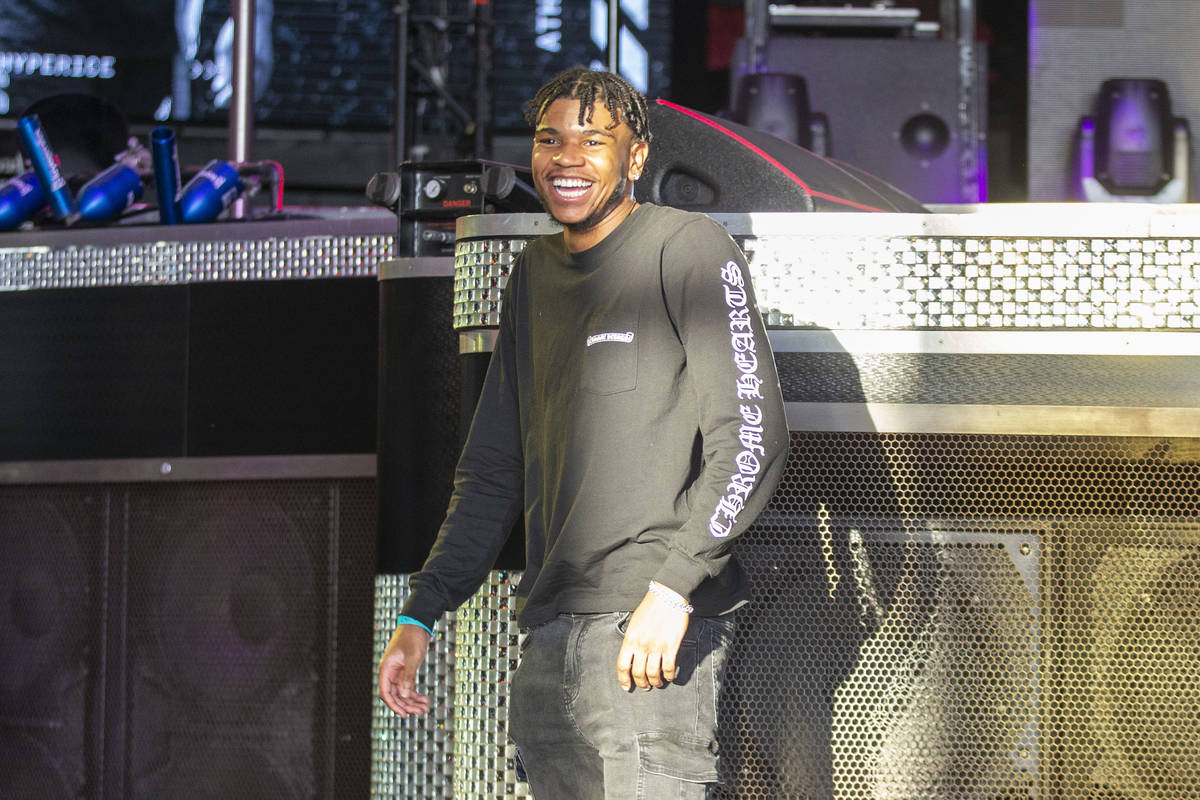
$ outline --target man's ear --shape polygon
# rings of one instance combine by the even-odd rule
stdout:
[[[628,180],[635,180],[642,174],[649,150],[649,146],[647,142],[633,142],[631,145],[629,167],[627,177]]]

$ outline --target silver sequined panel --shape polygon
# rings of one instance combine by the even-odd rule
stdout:
[[[432,707],[430,714],[424,717],[412,717],[402,720],[376,698],[373,704],[372,731],[371,796],[396,800],[441,800],[451,797],[454,737],[455,641],[455,614],[449,614],[439,623],[417,680],[419,689],[429,694]],[[373,663],[377,666],[395,627],[395,621],[408,595],[408,575],[377,575],[375,583],[375,634]],[[377,674],[371,676],[373,695],[377,693]]]
[[[983,215],[860,215],[826,214],[731,215],[723,222],[747,254],[762,315],[769,327],[823,327],[833,329],[995,328],[1188,329],[1200,323],[1200,239],[1176,233],[1191,229],[1174,217],[1145,218],[1133,211],[1109,224],[1116,211],[1088,211],[1097,221],[1078,234],[1033,236],[1013,234],[1026,226],[1036,230],[1038,216],[1055,213],[1034,208],[1016,222]],[[525,235],[520,219],[506,234],[502,225],[462,223],[456,248],[455,325],[458,329],[497,326],[501,293],[514,257],[533,234]],[[1096,235],[1106,228],[1129,231],[1127,235]],[[921,231],[897,236],[896,230]],[[976,228],[982,232],[968,235],[962,231]]]
[[[375,701],[372,731],[372,796],[397,800],[426,799],[528,800],[531,796],[527,785],[515,776],[512,745],[508,740],[507,684],[509,675],[516,667],[521,637],[510,607],[520,573],[494,571],[475,595],[456,612],[446,615],[439,623],[424,666],[418,677],[418,685],[428,692],[433,708],[429,717],[400,720],[380,701]],[[376,630],[374,663],[378,664],[408,592],[408,575],[381,575],[376,578]]]
[[[516,800],[531,797],[528,786],[517,778],[514,763],[514,748],[508,738],[508,688],[510,674],[517,668],[521,637],[512,604],[520,573],[492,572],[483,587],[456,612],[456,669],[461,672],[454,699],[456,730],[454,745],[454,797],[461,798]]]
[[[455,272],[453,326],[457,329],[498,326],[500,299],[516,256],[523,250],[527,239],[506,239],[465,240],[456,246],[454,262]]]
[[[311,221],[243,226],[232,224],[174,228],[114,228],[61,232],[52,235],[14,234],[0,235],[0,291],[108,286],[148,286],[217,281],[306,279],[374,276],[380,262],[393,256],[395,220],[388,229],[377,222],[332,225]]]
[[[760,307],[769,325],[782,327],[813,325],[835,329],[944,328],[1192,328],[1200,321],[1200,242],[1192,239],[1028,238],[926,237],[880,239],[873,237],[768,237],[745,241]]]

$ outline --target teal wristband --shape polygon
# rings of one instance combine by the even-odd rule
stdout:
[[[396,622],[397,627],[404,625],[416,625],[424,630],[432,636],[434,631],[428,626],[416,619],[408,616],[399,615]]]

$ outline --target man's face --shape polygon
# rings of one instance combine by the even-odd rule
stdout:
[[[559,98],[549,105],[539,120],[535,133],[531,165],[536,190],[548,213],[576,239],[585,238],[593,245],[602,239],[632,210],[633,204],[627,183],[640,173],[646,157],[647,145],[633,141],[633,132],[625,122],[615,123],[609,110],[601,101],[594,104],[591,121],[579,122],[580,103],[577,99]]]

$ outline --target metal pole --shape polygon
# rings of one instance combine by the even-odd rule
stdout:
[[[232,95],[229,117],[230,160],[238,164],[250,161],[254,116],[254,55],[255,33],[255,0],[234,0],[233,8],[234,16]],[[241,198],[231,206],[231,216],[239,220],[247,215],[249,204],[247,199]]]
[[[981,168],[986,169],[985,164],[980,163],[980,147],[984,133],[980,124],[983,100],[980,96],[981,77],[978,73],[975,40],[976,15],[975,0],[959,0],[957,12],[957,29],[959,57],[959,75],[958,130],[960,145],[959,167],[961,192],[964,202],[983,202],[986,184],[981,179]]]
[[[393,128],[389,154],[391,165],[396,167],[406,158],[406,125],[408,46],[409,12],[410,8],[407,0],[399,0],[392,9],[396,19],[393,73],[394,87],[393,112]]]
[[[491,100],[489,79],[492,69],[492,40],[493,18],[490,0],[477,0],[474,6],[475,17],[474,21],[476,42],[475,112],[474,117],[474,155],[479,158],[487,158],[491,156],[490,136],[491,114]]]
[[[744,39],[746,43],[744,53],[745,63],[739,66],[739,73],[761,72],[769,31],[769,13],[766,0],[746,0],[744,7]]]
[[[619,47],[618,43],[619,29],[619,0],[608,0],[608,37],[607,68],[610,73],[619,74]]]
[[[960,42],[973,44],[976,32],[976,17],[975,0],[959,0],[957,12],[957,36]]]

